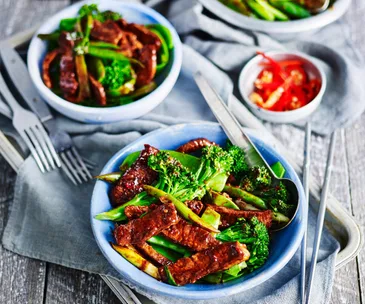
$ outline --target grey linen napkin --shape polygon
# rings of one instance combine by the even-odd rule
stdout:
[[[89,205],[94,182],[81,187],[73,187],[60,172],[52,172],[42,176],[33,159],[28,157],[20,170],[15,188],[15,193],[8,222],[2,239],[4,247],[19,254],[74,268],[96,273],[109,275],[124,281],[106,261],[97,246],[91,230],[89,217],[90,211]],[[194,121],[214,121],[213,116],[194,83],[192,75],[200,69],[227,102],[233,89],[232,81],[226,74],[191,48],[185,44],[183,65],[177,84],[163,103],[151,113],[138,120],[102,125],[84,125],[61,116],[56,116],[59,127],[74,135],[74,139],[83,156],[97,163],[94,173],[100,172],[107,160],[120,149],[147,132],[173,124]],[[263,284],[241,294],[220,299],[221,303],[297,303],[299,296],[298,289],[299,251],[293,259],[275,276]],[[323,235],[313,295],[317,303],[324,303],[329,298],[333,279],[335,257],[340,245],[326,230]],[[211,303],[215,301],[190,301],[160,296],[135,286],[131,287],[158,303]],[[0,117],[0,128],[11,131],[10,120]],[[309,224],[309,235],[312,236],[315,219],[315,215],[310,213]],[[272,41],[267,36],[261,35],[259,41]],[[245,35],[238,31],[243,42]],[[180,2],[174,0],[172,8]],[[176,19],[178,14],[172,19],[177,27]],[[196,38],[187,37],[191,40],[200,41]],[[312,244],[311,238],[308,243]],[[225,27],[227,33],[229,28]]]

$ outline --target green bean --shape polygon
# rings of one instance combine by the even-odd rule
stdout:
[[[90,46],[92,46],[102,48],[119,49],[121,48],[117,45],[110,43],[102,41],[91,41],[89,42]]]
[[[160,33],[163,37],[167,45],[169,50],[173,49],[174,47],[173,38],[169,29],[166,27],[160,24],[151,24],[146,26],[150,29],[154,29]]]
[[[150,28],[150,31],[157,35],[159,38],[161,42],[161,46],[158,53],[159,57],[159,62],[157,65],[156,69],[157,73],[161,72],[168,63],[169,61],[169,49],[167,44],[164,38],[156,29]]]
[[[185,247],[175,243],[164,237],[160,235],[157,235],[152,237],[146,241],[150,244],[152,244],[167,248],[177,252],[183,255],[184,255],[191,252],[186,248]]]
[[[293,2],[289,0],[270,0],[270,4],[271,4],[275,7],[283,11],[289,15],[290,17],[300,19],[306,18],[311,16],[311,13],[306,9],[298,4]]]
[[[36,36],[42,40],[44,40],[57,41],[59,39],[60,33],[56,32],[55,33],[47,34],[39,34]]]
[[[109,183],[113,183],[113,184],[117,182],[120,178],[122,176],[122,172],[115,172],[107,174],[96,176],[95,177],[95,178],[100,180],[105,181]]]
[[[289,20],[288,16],[279,10],[270,5],[267,1],[263,0],[256,0],[257,4],[258,3],[268,11],[272,13],[275,17],[275,19],[282,21],[287,21]]]
[[[254,0],[247,0],[247,3],[250,8],[260,17],[265,20],[269,21],[273,21],[275,20],[275,16],[272,12],[268,10],[264,7],[258,3]]]
[[[116,60],[125,61],[129,61],[138,65],[143,66],[143,64],[139,61],[133,58],[126,57],[126,56],[121,53],[114,50],[104,49],[106,48],[97,47],[90,45],[88,48],[88,53],[89,55],[104,59]]]
[[[252,204],[261,209],[267,210],[269,208],[268,207],[264,200],[256,196],[237,187],[229,186],[225,186],[223,190],[229,194],[234,197],[237,197],[242,199],[246,202],[248,202]]]

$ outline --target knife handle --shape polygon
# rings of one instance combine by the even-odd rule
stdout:
[[[18,53],[12,48],[8,42],[1,42],[0,52],[2,61],[13,84],[17,89],[20,94],[24,100],[33,112],[39,117],[42,122],[44,122],[53,118],[48,106],[42,99],[31,81],[27,67]]]

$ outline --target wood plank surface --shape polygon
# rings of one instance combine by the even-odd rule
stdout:
[[[4,249],[0,245],[0,303],[120,303],[99,276],[19,256]],[[331,190],[347,210],[354,214],[358,222],[365,223],[365,188],[363,184],[365,177],[365,114],[353,127],[340,132],[338,137]],[[0,25],[3,30],[0,33],[0,38],[30,27],[69,3],[67,0],[40,1],[24,0],[0,0]],[[353,303],[363,303],[364,295],[365,273],[364,252],[358,258],[336,272],[331,301],[332,304]],[[0,155],[0,234],[2,233],[8,214],[8,202],[11,198],[15,179],[15,174]],[[299,160],[303,160],[304,131],[288,125],[267,125],[272,131]],[[344,20],[351,24],[350,38],[354,41],[357,48],[365,55],[365,31],[363,31],[363,18],[365,9],[358,9],[362,0],[354,0],[351,8]],[[328,145],[328,139],[313,135],[312,170],[313,178],[322,180],[323,176]]]

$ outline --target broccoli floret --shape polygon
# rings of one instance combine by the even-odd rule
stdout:
[[[237,146],[233,145],[229,142],[227,142],[227,150],[233,159],[232,173],[236,179],[241,179],[241,177],[245,174],[246,174],[249,169],[249,168],[245,160],[245,154],[243,150]]]
[[[267,187],[253,192],[253,194],[254,194],[264,199],[278,199],[284,202],[288,202],[289,196],[289,194],[286,187],[285,186],[282,182],[279,182],[279,184],[273,187]]]
[[[269,234],[266,226],[255,217],[254,217],[249,220],[240,219],[232,226],[223,231],[216,236],[217,239],[224,242],[229,242],[238,241],[247,245],[247,247],[250,253],[250,259],[246,262],[247,266],[243,271],[248,273],[252,271],[261,267],[266,261],[268,257],[269,253]]]
[[[81,18],[85,16],[90,14],[92,15],[96,15],[100,14],[100,12],[98,8],[97,4],[89,4],[91,5],[84,4],[80,9],[78,13]]]
[[[127,61],[123,61],[113,60],[110,64],[106,65],[105,70],[105,76],[102,81],[103,86],[110,89],[117,89],[119,88],[127,81],[132,77],[130,63]]]
[[[268,170],[264,167],[254,166],[256,167],[249,168],[246,172],[246,173],[242,178],[240,183],[240,187],[244,190],[248,192],[254,192],[254,191],[269,187],[271,184],[271,176]]]
[[[271,206],[271,209],[276,212],[279,212],[290,218],[292,216],[296,209],[296,206],[291,204],[289,204],[280,199],[275,198],[268,201],[270,206]]]
[[[158,181],[155,187],[163,191],[172,195],[176,198],[182,201],[189,200],[196,198],[200,199],[204,196],[205,192],[205,188],[200,185],[195,178],[193,174],[176,159],[172,157],[165,151],[160,151],[155,155],[151,155],[148,160],[148,166],[155,171],[159,173]]]

